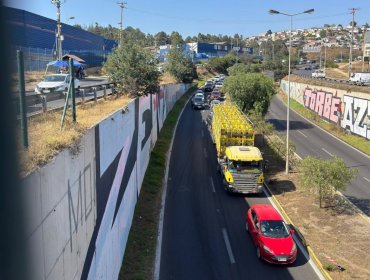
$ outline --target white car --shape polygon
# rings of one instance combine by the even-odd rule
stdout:
[[[45,76],[44,80],[37,84],[35,91],[38,94],[46,94],[52,92],[66,92],[68,89],[69,84],[70,80],[70,76],[67,74],[53,74]],[[74,84],[75,88],[79,91],[80,87],[80,81],[76,78],[74,78]]]
[[[312,78],[325,78],[325,76],[326,76],[324,71],[322,70],[316,70],[311,74],[312,76]]]

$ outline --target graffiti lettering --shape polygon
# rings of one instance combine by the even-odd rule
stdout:
[[[303,103],[305,107],[315,112],[320,116],[332,122],[336,123],[339,121],[340,103],[340,98],[334,97],[332,93],[321,91],[313,91],[309,88],[305,88],[303,96]]]
[[[370,140],[370,128],[369,123],[365,124],[365,118],[370,122],[370,100],[363,99],[345,95],[343,99],[344,103],[344,112],[343,119],[341,125],[344,129],[348,129],[353,133],[366,138]]]
[[[93,175],[91,168],[91,164],[89,164],[84,168],[83,175],[80,171],[79,176],[77,181],[71,185],[70,180],[68,180],[68,195],[69,213],[70,235],[70,248],[72,252],[73,247],[72,240],[73,240],[72,235],[78,233],[78,229],[79,223],[83,226],[83,216],[86,222],[92,211],[93,195],[92,189],[93,183]],[[77,197],[72,194],[72,190],[77,188]],[[76,197],[74,202],[73,197]],[[84,205],[82,204],[84,200]]]

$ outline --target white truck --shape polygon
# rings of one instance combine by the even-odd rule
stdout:
[[[322,70],[314,70],[316,71],[312,72],[311,76],[313,77],[311,78],[325,78],[326,76],[324,71]]]
[[[361,72],[363,73],[352,73],[352,74],[349,80],[351,84],[352,83],[358,85],[370,85],[370,73],[366,72]]]

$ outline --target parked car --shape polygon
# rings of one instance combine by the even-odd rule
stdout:
[[[322,70],[315,70],[315,71],[311,73],[312,78],[325,78],[325,76],[326,76],[324,71]]]
[[[36,85],[35,92],[38,94],[45,94],[53,92],[66,92],[68,89],[69,84],[70,80],[70,76],[67,74],[53,74],[45,76],[45,77],[41,82]],[[80,81],[76,78],[74,78],[74,84],[75,88],[79,91],[80,87]]]
[[[367,73],[352,73],[352,74],[349,80],[350,82],[355,84],[358,85],[370,85],[370,73],[366,72]]]
[[[257,257],[271,263],[280,264],[289,264],[295,262],[297,255],[297,247],[293,238],[294,230],[288,228],[282,217],[272,205],[258,204],[251,206],[247,212],[246,219],[246,230],[249,232],[256,247],[256,251]]]

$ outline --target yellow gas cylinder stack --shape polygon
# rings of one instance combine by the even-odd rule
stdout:
[[[212,131],[216,146],[218,156],[223,156],[226,146],[248,146],[246,145],[254,146],[254,137],[255,133],[251,124],[247,119],[236,106],[232,105],[224,105],[220,104],[213,106]]]

